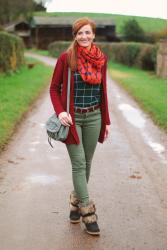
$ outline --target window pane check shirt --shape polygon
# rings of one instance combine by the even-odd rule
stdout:
[[[75,107],[84,108],[89,107],[100,104],[101,100],[101,84],[97,84],[95,85],[84,82],[81,77],[77,70],[74,73],[74,105]]]

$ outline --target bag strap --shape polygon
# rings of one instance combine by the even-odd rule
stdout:
[[[71,70],[69,66],[68,69],[68,77],[67,90],[67,113],[69,116],[69,112],[70,100],[70,86],[71,74]]]

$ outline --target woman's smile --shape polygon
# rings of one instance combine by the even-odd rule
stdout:
[[[94,34],[90,25],[88,24],[89,25],[84,25],[77,33],[75,39],[79,45],[84,47],[88,47],[89,50],[90,48],[94,38],[95,38],[95,34]]]

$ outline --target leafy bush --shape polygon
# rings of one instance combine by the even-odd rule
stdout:
[[[24,65],[24,45],[22,39],[14,35],[9,34],[5,32],[0,32],[0,70],[1,72],[5,72],[16,71],[23,63]]]
[[[61,41],[56,41],[54,42],[50,44],[49,43],[48,50],[50,55],[54,57],[58,57],[63,51],[66,51],[69,46],[71,42]]]
[[[112,44],[111,57],[114,60],[121,63],[125,64],[129,66],[132,66],[137,57],[140,50],[140,49],[137,43],[127,43],[123,42],[125,43],[116,43]]]
[[[139,68],[147,70],[154,70],[155,72],[156,68],[156,60],[157,50],[157,46],[152,45],[148,44],[142,44],[140,52],[136,60],[136,64]]]
[[[124,23],[124,25],[122,27],[122,31],[123,39],[126,41],[128,41],[141,42],[145,40],[145,35],[144,31],[135,19],[131,19]]]
[[[157,46],[155,45],[143,43],[126,42],[122,42],[120,43],[110,43],[110,47],[111,47],[107,54],[110,60],[111,59],[117,62],[130,66],[134,66],[147,70],[155,70],[156,68],[156,64]]]
[[[145,33],[144,42],[147,43],[156,43],[156,41],[154,33],[150,32],[149,33]]]

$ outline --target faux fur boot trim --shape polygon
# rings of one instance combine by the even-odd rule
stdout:
[[[73,211],[74,211],[78,210],[79,206],[79,200],[76,196],[73,190],[70,195],[70,203],[69,201],[70,205],[70,210]]]
[[[80,206],[80,210],[82,217],[82,221],[87,224],[92,223],[97,221],[97,215],[95,214],[96,210],[95,205],[92,201],[90,202],[89,202],[88,206]]]
[[[90,224],[96,222],[97,222],[97,217],[94,213],[94,215],[86,216],[87,217],[82,217],[82,222],[87,223],[85,224]]]
[[[83,215],[90,213],[95,213],[96,211],[95,205],[93,201],[90,201],[88,205],[86,206],[82,205],[81,203],[79,204],[81,213]]]

